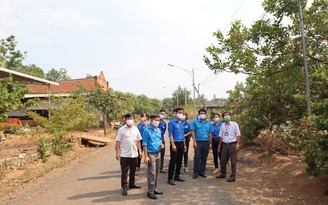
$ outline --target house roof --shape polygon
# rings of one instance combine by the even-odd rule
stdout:
[[[31,90],[28,94],[38,94],[59,93],[70,93],[77,90],[81,87],[86,91],[90,91],[95,88],[95,86],[97,83],[101,85],[101,87],[102,85],[104,90],[108,90],[108,83],[105,79],[102,71],[99,76],[100,77],[96,76],[90,78],[76,79],[60,81],[58,82],[59,86],[54,86],[50,85],[50,87],[42,85],[36,85],[30,84],[25,86]]]
[[[14,81],[18,81],[25,84],[31,84],[48,85],[56,86],[60,85],[56,82],[54,82],[43,79],[33,76],[15,71],[8,69],[0,67],[0,78],[2,78],[12,76],[12,77]]]

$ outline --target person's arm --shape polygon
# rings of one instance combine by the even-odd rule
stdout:
[[[147,151],[147,146],[143,146],[144,156],[145,156],[144,159],[144,163],[147,164],[148,164],[149,159]]]
[[[116,147],[115,145],[116,155],[116,159],[119,160],[120,160],[120,142],[118,141],[116,141]]]
[[[218,148],[218,152],[221,152],[221,147],[222,141],[222,137],[220,137]]]
[[[237,137],[236,150],[238,152],[240,148],[240,133],[239,126],[236,122],[236,126],[235,133]]]
[[[195,127],[197,127],[193,124],[196,124],[193,122],[195,122],[194,120],[191,124],[191,136],[193,140],[193,148],[196,149],[197,147],[197,145],[195,137]]]
[[[209,149],[212,150],[212,132],[210,132],[209,137]]]
[[[174,127],[172,122],[169,122],[168,127],[170,141],[171,147],[172,145],[172,149],[175,153],[177,151],[174,141],[173,135],[173,131]]]

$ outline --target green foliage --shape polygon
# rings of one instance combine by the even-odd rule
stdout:
[[[47,141],[44,137],[40,137],[39,140],[38,151],[40,155],[42,162],[46,162],[50,156],[49,152],[51,149],[51,143]]]
[[[298,9],[298,0],[263,0],[263,6],[267,14],[248,28],[243,25],[241,21],[233,22],[230,30],[226,35],[219,30],[213,34],[217,39],[217,44],[209,46],[206,50],[209,56],[204,56],[204,61],[210,69],[216,73],[223,72],[241,73],[248,74],[245,84],[238,83],[234,90],[229,92],[228,106],[235,107],[234,113],[238,116],[244,142],[253,142],[261,129],[266,128],[272,130],[274,125],[279,125],[288,122],[297,122],[307,115],[305,87],[305,77]],[[311,130],[316,134],[321,130],[327,130],[328,112],[328,70],[327,66],[328,52],[327,42],[328,27],[326,26],[328,19],[327,7],[328,1],[324,0],[312,1],[311,7],[303,7],[303,16],[307,47],[307,57],[310,67],[309,72],[314,125]],[[325,160],[319,159],[324,148],[320,143],[324,138],[313,135],[317,141],[307,138],[307,130],[301,126],[292,126],[290,137],[283,138],[291,145],[295,146],[305,154],[311,173],[317,174],[316,170],[320,163],[327,164]],[[307,1],[302,0],[300,4],[305,5]]]
[[[46,79],[52,81],[56,81],[69,80],[71,79],[67,74],[68,71],[64,68],[59,68],[61,69],[57,70],[53,68],[46,74]]]
[[[15,36],[12,35],[5,39],[0,39],[0,63],[3,65],[0,65],[6,68],[13,70],[15,70],[21,67],[22,66],[22,62],[25,58],[26,56],[26,52],[22,52],[18,50],[16,50],[16,47],[17,43],[15,39]]]
[[[13,81],[12,77],[7,77],[9,78],[1,78],[0,81],[0,121],[1,121],[7,118],[8,112],[12,110],[19,111],[25,106],[22,102],[22,100],[24,96],[28,91],[23,85],[17,82]]]

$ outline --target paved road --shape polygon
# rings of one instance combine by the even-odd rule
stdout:
[[[120,185],[120,169],[119,162],[115,159],[114,142],[110,145],[91,155],[92,157],[82,160],[61,171],[58,171],[48,179],[29,189],[18,197],[3,203],[8,204],[33,204],[37,205],[80,204],[149,204],[156,202],[154,201],[146,197],[147,188],[146,173],[146,167],[143,163],[139,175],[136,177],[137,183],[143,187],[138,190],[129,190],[128,196],[122,196]],[[156,203],[157,204],[240,204],[242,203],[230,198],[226,191],[231,189],[236,185],[228,183],[224,180],[218,180],[212,175],[213,165],[209,163],[207,175],[211,175],[206,179],[204,178],[192,179],[192,173],[183,173],[182,177],[187,180],[174,186],[166,184],[167,178],[167,174],[160,173],[158,190],[164,191],[164,195],[160,196]],[[168,165],[169,155],[168,148],[166,151],[165,164]],[[191,168],[193,164],[192,159],[188,168]],[[190,159],[193,155],[192,150],[190,150]]]

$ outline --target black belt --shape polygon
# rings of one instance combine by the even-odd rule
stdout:
[[[212,141],[220,141],[220,139],[212,139]]]
[[[233,142],[227,143],[223,142],[221,143],[228,145],[237,143],[237,141],[235,141]]]
[[[209,142],[209,140],[196,140],[196,142]]]

